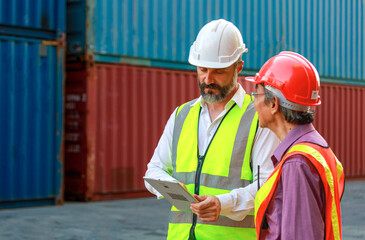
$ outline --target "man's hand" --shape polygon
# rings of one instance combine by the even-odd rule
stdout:
[[[218,220],[221,209],[221,205],[220,202],[217,197],[210,195],[205,195],[199,196],[194,194],[194,197],[200,202],[198,203],[191,203],[190,209],[204,222],[214,222]]]

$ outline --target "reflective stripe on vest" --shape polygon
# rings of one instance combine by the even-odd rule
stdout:
[[[282,166],[288,158],[294,155],[301,155],[310,161],[317,170],[321,178],[325,192],[325,240],[340,239],[342,238],[340,199],[343,193],[344,185],[344,176],[342,164],[338,160],[331,150],[330,148],[324,148],[312,143],[303,142],[295,145],[287,152],[279,164],[263,186],[260,189],[257,193],[255,200],[255,220],[257,239],[260,239],[261,230],[267,209],[276,189],[281,176]]]
[[[201,173],[199,195],[215,195],[229,192],[233,189],[247,186],[251,183],[253,178],[250,164],[252,147],[257,128],[257,114],[249,97],[247,94],[241,109],[235,104],[222,121],[207,151]],[[198,127],[200,108],[200,103],[194,104],[196,99],[179,107],[175,120],[172,144],[172,157],[173,177],[184,183],[190,192],[194,194],[195,180],[197,161]],[[225,231],[219,227],[251,228],[253,232],[248,235],[250,236],[254,235],[254,228],[253,214],[249,215],[242,221],[234,221],[221,215],[216,223],[203,223],[198,219],[196,230],[196,236],[199,236],[199,224],[208,225],[214,227],[218,227],[217,231]],[[179,211],[173,207],[170,222],[175,224],[192,223],[192,218],[193,214]]]
[[[233,227],[254,228],[255,228],[254,221],[254,214],[249,214],[251,215],[247,215],[243,221],[235,221],[227,217],[221,216],[219,216],[219,219],[215,222],[208,222],[204,223],[198,218],[197,222],[203,224],[216,225]],[[179,211],[173,211],[171,212],[170,221],[172,223],[192,223],[192,213],[190,213]]]

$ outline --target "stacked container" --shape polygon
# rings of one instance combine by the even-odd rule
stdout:
[[[211,20],[223,18],[233,22],[240,30],[249,52],[242,57],[245,62],[243,75],[254,75],[266,60],[283,50],[297,51],[307,57],[317,68],[321,76],[322,84],[321,94],[323,104],[319,108],[315,124],[343,163],[347,177],[365,177],[364,121],[365,65],[364,1],[350,1],[342,0],[334,2],[284,0],[273,2],[269,0],[198,1],[142,0],[68,0],[67,9],[67,48],[66,121],[65,164],[66,196],[71,199],[94,200],[141,196],[147,195],[142,178],[168,118],[176,106],[199,96],[195,70],[187,61],[190,47],[202,26]],[[241,81],[249,93],[253,86]]]
[[[16,0],[12,1],[2,1],[0,8],[0,109],[1,113],[0,126],[0,208],[32,206],[48,204],[63,204],[63,159],[62,155],[63,115],[63,92],[65,33],[65,16],[66,2],[61,0],[41,0],[37,1],[23,0]]]

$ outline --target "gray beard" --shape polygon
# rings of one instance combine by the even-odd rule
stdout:
[[[203,98],[206,103],[214,103],[219,102],[225,99],[234,89],[237,83],[237,75],[235,75],[232,80],[231,84],[221,87],[215,84],[211,84],[207,85],[204,83],[200,83],[199,78],[198,81],[199,85],[202,98]],[[206,94],[204,90],[205,88],[216,89],[220,90],[218,94],[215,94],[210,91],[209,90]]]

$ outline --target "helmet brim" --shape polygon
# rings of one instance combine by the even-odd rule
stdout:
[[[259,84],[265,82],[262,78],[260,78],[258,74],[257,72],[255,76],[248,76],[244,77],[245,80],[249,82],[256,83],[254,84]]]
[[[235,60],[230,62],[224,63],[220,63],[204,61],[200,61],[194,60],[195,59],[189,57],[188,62],[192,65],[197,66],[195,67],[210,68],[217,69],[230,67],[231,66],[237,61]]]

